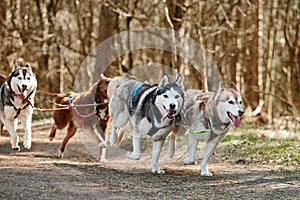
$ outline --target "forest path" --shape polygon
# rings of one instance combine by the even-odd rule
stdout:
[[[208,166],[214,175],[213,177],[200,177],[199,172],[199,164],[187,166],[181,164],[184,153],[179,149],[173,159],[168,158],[166,154],[166,143],[159,159],[160,166],[165,170],[167,174],[153,174],[150,170],[151,149],[148,145],[139,162],[126,159],[126,148],[108,147],[108,158],[110,162],[104,164],[96,162],[81,142],[79,134],[70,140],[64,158],[60,159],[56,156],[59,145],[64,135],[64,130],[58,132],[55,140],[49,143],[48,136],[52,123],[35,124],[33,128],[33,142],[32,149],[15,152],[11,150],[7,133],[0,136],[0,172],[1,176],[0,199],[126,199],[300,199],[300,178],[299,173],[293,173],[283,172],[272,166],[257,164],[245,164],[238,162],[224,162],[216,152]],[[21,143],[23,138],[21,134]]]

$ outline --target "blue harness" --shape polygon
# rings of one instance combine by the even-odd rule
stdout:
[[[142,86],[142,83],[139,83],[135,88],[132,94],[131,99],[133,103],[135,97],[137,94],[137,93]]]

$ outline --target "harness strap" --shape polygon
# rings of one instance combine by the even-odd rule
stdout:
[[[77,109],[76,107],[73,107],[75,111],[79,116],[83,118],[87,118],[92,116],[96,114],[96,111],[94,111],[90,113],[85,115],[80,113]]]
[[[16,112],[17,112],[15,116],[14,115],[14,119],[16,119],[20,113],[21,111],[22,110],[26,108],[29,104],[26,104],[24,107],[20,108],[17,109],[13,103],[13,106]]]
[[[134,100],[134,99],[137,94],[137,93],[142,86],[142,83],[139,83],[135,88],[131,96],[132,104]]]
[[[17,108],[13,102],[12,102],[10,98],[5,95],[4,95],[9,101],[13,107],[16,112],[16,115],[14,117],[15,120],[17,118],[21,111],[21,110],[25,109],[28,105],[31,105],[32,106],[31,102],[27,99],[28,100],[24,101],[28,103],[21,108]]]
[[[228,123],[223,123],[217,120],[215,116],[216,114],[217,116],[216,110],[215,112],[211,109],[214,109],[210,106],[205,105],[205,109],[204,114],[206,116],[208,120],[207,124],[209,129],[210,129],[216,134],[221,134],[227,131],[229,131],[228,130],[230,126],[230,122]],[[224,128],[221,127],[224,126]],[[221,128],[218,128],[219,127]]]
[[[34,88],[27,96],[23,101],[29,101],[30,96],[36,91],[36,88]]]

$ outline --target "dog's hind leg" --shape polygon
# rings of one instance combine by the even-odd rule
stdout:
[[[206,146],[204,155],[200,166],[201,176],[212,176],[212,174],[213,173],[209,172],[207,164],[211,156],[219,141],[220,137],[219,135],[212,139],[210,139],[208,140]]]
[[[110,139],[110,142],[111,146],[118,146],[121,142],[125,133],[125,132],[120,129],[118,131],[117,128],[112,124]]]
[[[108,160],[106,158],[107,139],[106,134],[104,128],[103,130],[100,124],[97,124],[95,128],[95,133],[97,137],[99,142],[98,145],[98,149],[99,147],[97,159],[98,160],[101,162],[108,162]],[[94,131],[89,130],[92,132]]]
[[[112,123],[111,130],[110,138],[110,142],[111,146],[115,146],[117,141],[117,130],[116,126]]]
[[[70,138],[74,136],[76,132],[77,128],[75,126],[73,121],[72,120],[69,124],[67,131],[67,133],[63,140],[63,141],[60,147],[59,153],[59,157],[62,158],[67,144]]]
[[[56,130],[58,129],[56,124],[55,123],[52,127],[51,131],[49,135],[49,139],[51,142],[54,138],[56,134]]]
[[[187,157],[183,160],[183,164],[187,165],[194,164],[196,160],[196,155],[198,140],[195,135],[194,135],[190,133],[189,135],[188,146],[188,157]]]
[[[124,131],[120,130],[118,132],[118,137],[116,143],[116,144],[118,147],[121,142],[125,133]]]

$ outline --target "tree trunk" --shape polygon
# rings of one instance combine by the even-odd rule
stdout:
[[[258,0],[254,0],[253,2],[252,0],[251,10],[249,14],[248,12],[247,19],[247,24],[250,26],[248,27],[253,26],[252,29],[253,33],[252,34],[252,38],[253,38],[246,47],[247,51],[249,51],[249,55],[247,55],[248,58],[245,67],[244,71],[245,89],[245,95],[244,95],[253,111],[258,106],[259,102],[259,94],[254,90],[258,90],[259,86],[258,85],[258,54],[259,56],[258,49]]]
[[[294,47],[291,52],[291,61],[290,63],[292,64],[291,69],[291,84],[292,100],[294,108],[294,112],[297,117],[300,117],[300,24],[298,23],[297,23],[295,29],[296,27],[295,34],[295,40]],[[299,20],[300,14],[299,10],[298,8],[296,15]]]
[[[118,14],[114,13],[110,8],[109,6],[104,4],[101,9],[100,19],[100,23],[98,35],[98,40],[99,44],[107,39],[113,35],[117,29],[118,23]],[[113,49],[112,43],[111,43],[107,45],[109,46],[105,46],[105,51],[101,51],[101,55],[100,56],[100,52],[97,52],[96,68],[94,69],[101,69],[102,72],[104,72],[108,66],[103,66],[103,63],[107,63],[111,58],[111,55],[113,55],[112,49]],[[98,76],[94,76],[94,82],[98,80],[99,78]]]

